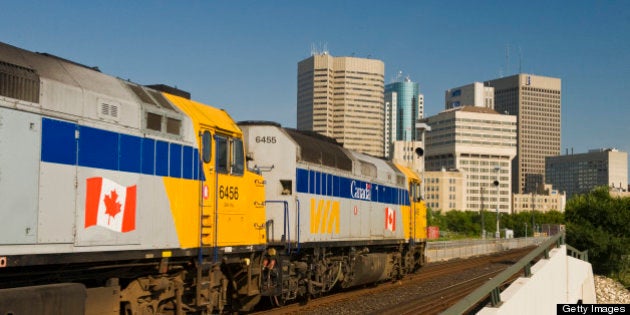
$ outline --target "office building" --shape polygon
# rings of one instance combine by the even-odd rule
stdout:
[[[464,208],[459,210],[472,210],[479,211],[482,207],[482,199],[486,209],[494,209],[498,207],[499,211],[509,213],[511,209],[511,180],[510,165],[516,154],[516,117],[512,115],[504,115],[488,108],[469,106],[463,106],[444,111],[434,116],[428,117],[421,121],[430,126],[431,130],[426,134],[425,167],[427,171],[439,171],[443,168],[447,170],[457,169],[465,175],[466,185],[464,192],[466,196]]]
[[[386,94],[384,100],[385,104],[384,139],[383,143],[384,145],[384,153],[386,159],[392,159],[395,155],[395,151],[393,147],[393,139],[396,139],[394,134],[397,129],[397,119],[396,119],[398,108],[398,101],[397,92],[393,91]]]
[[[384,157],[384,147],[383,143],[384,135],[384,64],[381,60],[350,57],[334,57],[325,52],[316,54],[298,63],[297,122],[297,129],[302,130],[314,131],[326,136],[333,138],[347,148],[378,157]]]
[[[445,91],[445,109],[449,109],[462,106],[473,106],[494,109],[494,87],[486,86],[480,82],[474,82],[474,83]]]
[[[626,192],[628,189],[628,156],[627,152],[622,152],[615,149],[598,149],[580,154],[569,154],[551,157],[547,157],[545,163],[545,169],[546,173],[545,182],[552,185],[557,189],[566,192],[567,198],[570,198],[576,194],[581,194],[590,192],[594,188],[601,186],[608,186],[612,192]]]
[[[424,169],[424,161],[423,156],[424,146],[421,141],[394,141],[391,145],[391,154],[390,158],[392,162],[399,164],[411,169],[420,175]],[[422,154],[419,154],[418,149],[419,147],[422,151],[421,150]]]
[[[418,83],[412,82],[409,78],[405,78],[403,82],[395,82],[385,86],[385,103],[392,103],[390,119],[393,123],[388,123],[391,131],[391,137],[389,141],[405,140],[406,141],[418,140],[415,128],[415,124],[417,120],[423,117],[424,97],[419,92],[419,87]]]
[[[519,74],[511,76],[484,82],[486,86],[494,87],[494,93],[495,111],[518,116],[518,136],[517,155],[512,164],[512,186],[515,193],[529,193],[544,183],[545,169],[545,158],[549,156],[556,156],[560,154],[561,127],[561,80],[556,78],[524,74]]]
[[[513,213],[517,213],[527,211],[537,211],[542,212],[555,211],[564,212],[566,204],[566,193],[557,189],[553,189],[552,185],[546,184],[536,190],[528,194],[513,194]]]
[[[431,210],[445,212],[453,210],[461,210],[466,209],[466,177],[464,173],[457,170],[449,170],[443,169],[439,171],[428,171],[424,172],[425,198],[426,204]]]
[[[419,136],[415,126],[417,120],[423,117],[424,100],[424,96],[419,93],[419,87],[418,83],[413,82],[407,77],[402,81],[389,84],[385,86],[385,135],[384,139],[385,149],[385,158],[392,158],[393,143],[397,141],[415,141],[419,140]],[[398,147],[404,146],[408,146],[411,144],[399,144]]]

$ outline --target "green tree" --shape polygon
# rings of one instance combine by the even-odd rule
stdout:
[[[438,211],[428,211],[428,219],[429,225],[438,226],[442,232],[446,232],[446,234],[462,237],[471,237],[476,238],[481,236],[481,213],[477,211],[462,211],[452,210],[443,214]],[[538,211],[529,211],[516,214],[499,213],[500,229],[509,229],[514,230],[514,237],[533,236],[532,221],[538,225],[545,224],[564,224],[564,217],[563,213],[556,211],[552,211],[543,213]],[[483,215],[484,227],[487,233],[490,238],[494,237],[496,230],[496,212],[485,210]],[[527,226],[527,233],[524,231]]]
[[[630,281],[618,276],[628,273],[627,259],[630,254],[630,209],[630,198],[611,197],[607,187],[598,187],[588,194],[578,195],[570,199],[567,203],[565,216],[567,221],[567,243],[575,247],[579,250],[587,250],[595,273],[606,275],[621,280],[626,286],[630,286]]]
[[[445,214],[446,223],[446,227],[448,230],[455,231],[468,235],[476,235],[479,231],[479,224],[473,224],[473,218],[476,213],[472,212],[450,211]]]

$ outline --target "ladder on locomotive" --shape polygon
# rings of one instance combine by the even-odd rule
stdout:
[[[199,249],[197,262],[196,279],[196,305],[199,307],[206,306],[211,304],[211,288],[215,269],[218,268],[217,263],[217,243],[216,226],[218,222],[216,215],[216,192],[214,188],[217,184],[216,167],[207,167],[207,165],[212,165],[212,136],[208,130],[204,130],[200,135],[201,139],[201,151],[199,171],[199,204],[200,222]],[[203,170],[208,170],[207,176]]]

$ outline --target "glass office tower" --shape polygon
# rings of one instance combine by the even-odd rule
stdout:
[[[418,140],[415,130],[415,124],[417,120],[423,117],[423,95],[419,93],[419,87],[418,83],[412,82],[408,77],[401,82],[397,82],[386,85],[385,90],[385,99],[396,106],[390,106],[392,111],[389,116],[390,121],[386,123],[390,130],[389,135],[391,139],[386,139],[387,144],[396,141],[411,141]]]

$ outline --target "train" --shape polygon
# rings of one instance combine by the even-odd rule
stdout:
[[[420,193],[422,183],[417,174],[405,167],[343,148],[332,139],[266,122],[237,122],[224,110],[192,100],[188,92],[164,84],[144,85],[105,74],[101,70],[46,53],[37,53],[0,42],[0,314],[202,314],[251,311],[265,298],[275,305],[318,296],[337,287],[346,288],[398,278],[423,266],[426,241],[426,207]]]
[[[347,288],[401,277],[416,270],[425,262],[424,251],[426,244],[426,208],[421,198],[421,182],[419,177],[409,169],[378,158],[345,149],[334,140],[314,133],[285,128],[273,122],[246,121],[238,123],[248,144],[247,155],[253,168],[262,173],[266,181],[267,240],[268,250],[263,262],[262,295],[270,297],[276,306],[303,296],[318,296],[336,287]]]

